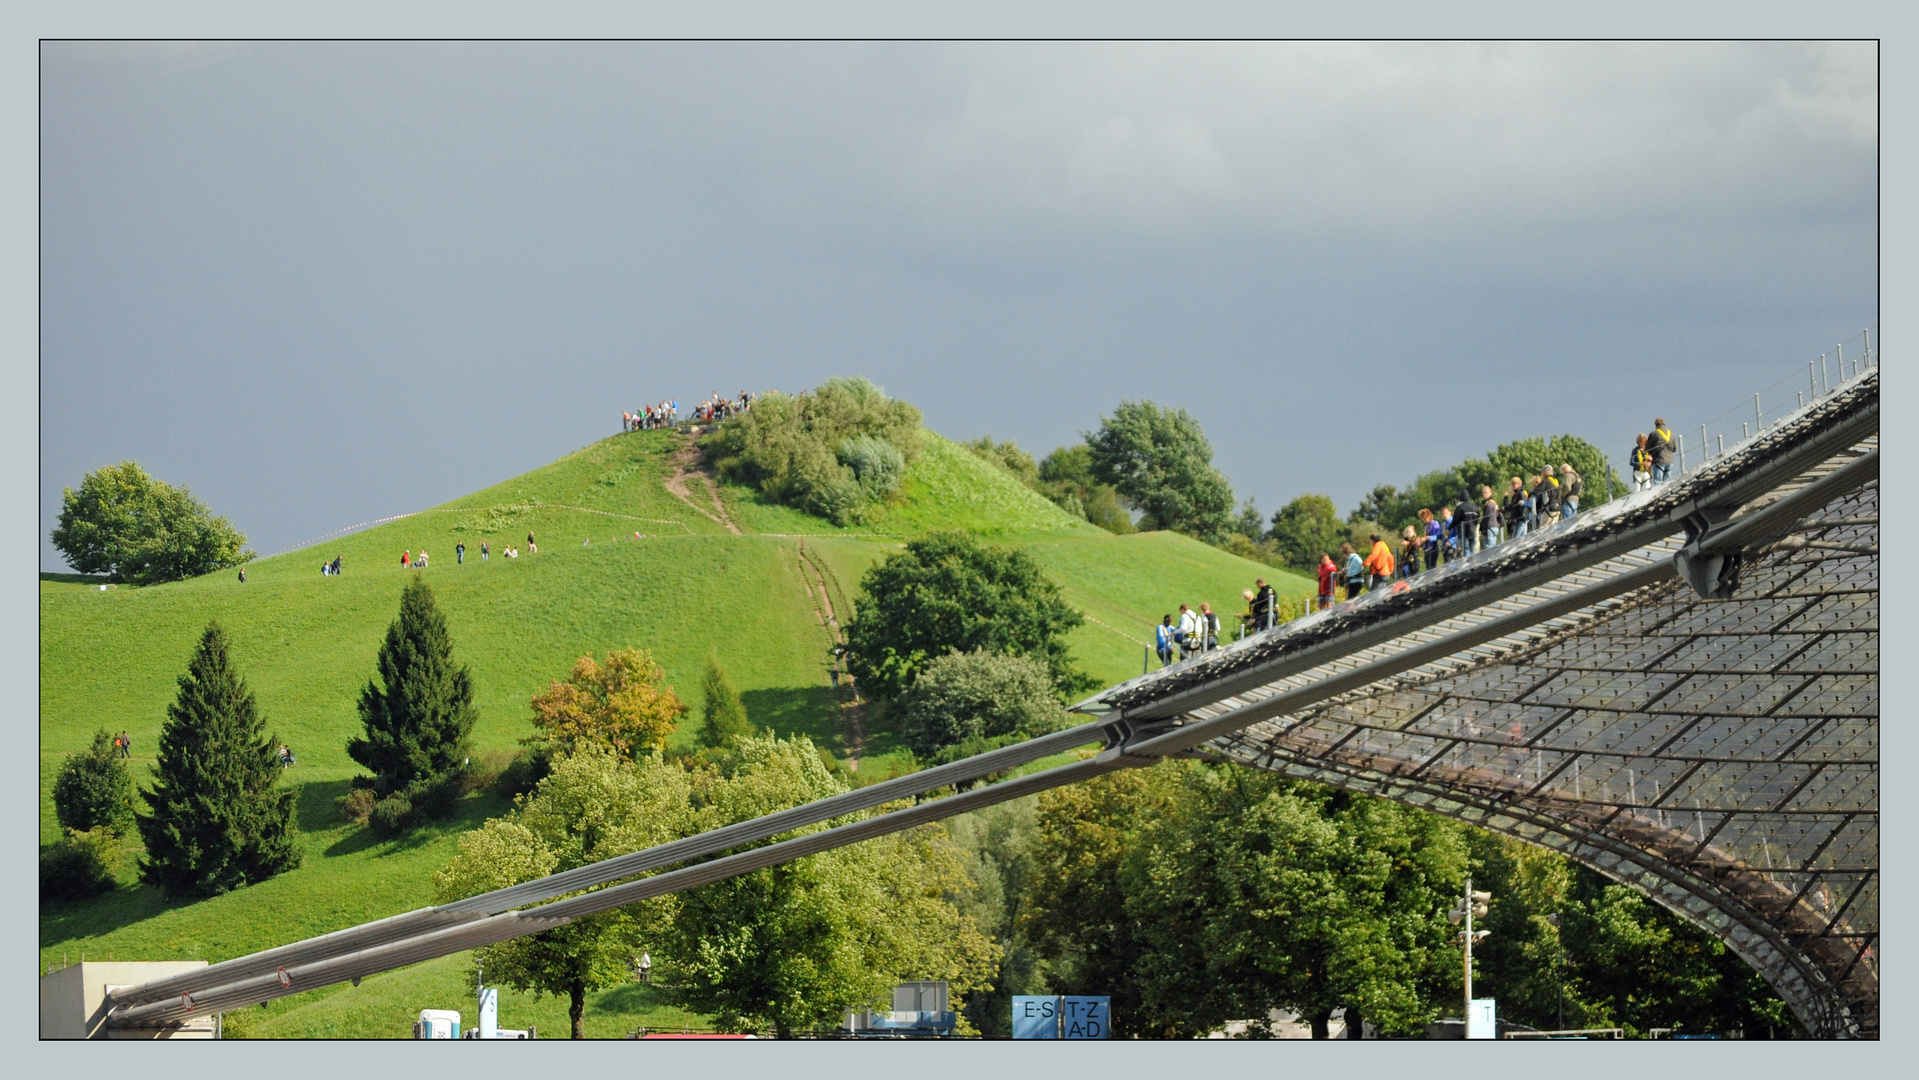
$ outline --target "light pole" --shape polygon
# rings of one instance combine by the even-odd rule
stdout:
[[[1475,941],[1484,938],[1490,932],[1473,928],[1474,917],[1484,917],[1488,912],[1488,903],[1493,895],[1487,891],[1474,892],[1469,876],[1457,907],[1448,912],[1449,921],[1456,926],[1465,923],[1457,938],[1463,945],[1464,1017],[1469,1026],[1473,1000],[1472,977],[1472,949]]]

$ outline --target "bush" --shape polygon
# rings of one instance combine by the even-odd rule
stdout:
[[[393,836],[405,831],[413,821],[413,805],[405,794],[397,793],[378,800],[373,806],[367,819],[367,825],[378,836]]]
[[[923,446],[920,411],[909,404],[889,399],[881,389],[864,378],[832,378],[815,390],[793,396],[769,393],[749,411],[728,420],[701,442],[723,476],[756,486],[769,498],[845,525],[861,520],[869,507],[897,489],[905,468],[916,458]]]
[[[462,794],[496,788],[501,776],[515,759],[514,753],[506,750],[487,750],[473,755],[463,773]]]
[[[905,695],[903,734],[907,746],[919,757],[941,764],[940,752],[955,745],[998,739],[1003,743],[1059,730],[1066,721],[1047,668],[1033,659],[983,652],[949,654],[930,661]]]
[[[376,802],[376,797],[370,787],[354,787],[348,794],[339,798],[336,802],[341,818],[352,824],[366,824]]]
[[[40,852],[40,893],[43,901],[83,899],[99,895],[118,886],[111,867],[118,857],[118,845],[114,834],[106,827],[86,831],[68,830],[64,838]]]
[[[54,783],[53,799],[58,820],[65,829],[84,832],[103,827],[123,836],[133,817],[134,785],[112,742],[113,736],[104,730],[98,730],[89,748],[66,758]]]

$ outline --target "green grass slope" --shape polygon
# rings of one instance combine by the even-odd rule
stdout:
[[[681,476],[686,500],[667,490],[684,459],[684,440],[666,431],[608,437],[549,465],[442,506],[250,564],[246,585],[227,573],[156,587],[103,589],[70,575],[45,575],[40,590],[40,838],[57,835],[49,791],[57,765],[101,727],[131,732],[136,776],[144,780],[176,679],[208,618],[221,619],[271,728],[300,755],[287,781],[299,785],[305,865],[272,881],[199,903],[169,904],[135,882],[133,850],[123,857],[121,890],[91,901],[41,907],[41,959],[220,959],[431,903],[431,873],[449,859],[459,833],[507,809],[491,795],[468,799],[455,819],[397,840],[379,841],[338,819],[333,804],[357,770],[343,748],[359,726],[354,704],[406,581],[400,551],[433,553],[426,575],[448,617],[457,657],[474,669],[480,708],[476,750],[511,751],[530,730],[528,700],[581,654],[634,645],[650,650],[691,705],[708,655],[725,664],[756,722],[784,734],[804,733],[838,755],[846,752],[843,713],[825,679],[831,636],[804,581],[822,579],[835,614],[849,617],[863,572],[915,534],[956,527],[1030,550],[1089,619],[1072,637],[1081,665],[1105,682],[1136,676],[1152,622],[1182,601],[1236,612],[1238,591],[1262,574],[1291,596],[1311,585],[1181,536],[1156,532],[1118,538],[1071,516],[957,445],[932,434],[896,501],[867,525],[846,529],[766,501],[751,489]],[[459,956],[250,1010],[233,1032],[271,1036],[404,1035],[417,1008],[464,1002],[468,959]],[[599,995],[588,1015],[595,1035],[687,1022],[636,985]],[[507,996],[504,1022],[561,1031],[563,1006]],[[900,752],[893,732],[868,730],[862,771],[884,771]],[[541,551],[508,561],[500,553],[531,531]],[[338,554],[346,573],[322,578],[318,564]],[[453,545],[465,542],[469,557],[456,566]]]

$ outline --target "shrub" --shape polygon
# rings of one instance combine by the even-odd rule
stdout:
[[[112,742],[113,736],[99,729],[87,749],[67,757],[60,769],[53,788],[53,799],[58,820],[64,828],[81,832],[104,827],[119,835],[124,834],[132,818],[134,795],[133,783]]]
[[[379,836],[393,836],[405,831],[412,822],[413,808],[411,801],[405,794],[396,793],[379,800],[373,806],[367,819],[367,826]]]
[[[376,801],[376,797],[370,787],[355,787],[346,795],[339,798],[336,802],[341,818],[352,824],[366,824]]]
[[[490,750],[475,753],[462,773],[462,794],[495,788],[501,776],[515,758],[515,753],[505,750]]]
[[[467,790],[468,772],[464,767],[418,783],[405,794],[412,805],[408,825],[416,825],[445,818],[453,813],[460,799]]]
[[[65,837],[42,850],[40,857],[40,890],[42,901],[83,899],[99,895],[118,886],[111,867],[118,857],[118,846],[114,834],[104,826],[87,831],[68,830]]]
[[[755,734],[755,728],[748,717],[739,694],[716,659],[708,657],[703,679],[703,723],[698,735],[700,745],[710,748],[725,747],[730,741]]]
[[[864,378],[832,378],[815,390],[793,396],[769,393],[751,410],[728,420],[701,442],[723,476],[757,486],[767,497],[845,525],[861,520],[869,506],[896,490],[906,467],[916,458],[923,446],[920,411],[909,404],[889,399],[881,389]]]
[[[929,662],[903,698],[904,741],[917,756],[940,764],[940,751],[958,744],[1003,738],[1008,742],[1061,729],[1065,717],[1056,697],[1053,683],[1046,666],[1030,658],[980,652],[946,654]]]

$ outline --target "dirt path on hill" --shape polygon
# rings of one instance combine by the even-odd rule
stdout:
[[[737,535],[742,531],[730,520],[719,494],[716,481],[705,465],[699,448],[688,437],[683,445],[667,459],[675,470],[664,482],[665,489],[699,513]],[[689,490],[688,480],[698,480],[706,490],[711,509],[701,506]]]
[[[823,571],[815,559],[808,555],[801,539],[798,549],[801,580],[822,627],[826,629],[837,645],[845,645],[845,636],[837,617]],[[864,746],[866,702],[859,696],[849,673],[843,685],[835,684],[845,731],[844,739],[846,752],[842,757],[850,771],[857,772]]]

